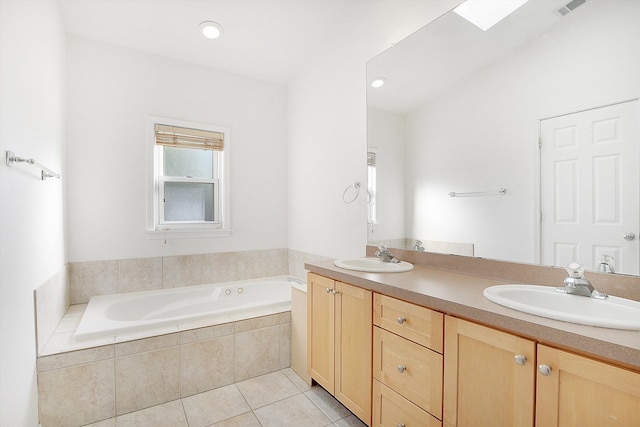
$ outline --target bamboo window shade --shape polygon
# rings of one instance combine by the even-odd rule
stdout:
[[[367,152],[367,165],[370,166],[376,166],[376,154],[373,152]]]
[[[157,145],[181,148],[191,148],[207,150],[223,151],[224,147],[224,133],[220,132],[196,129],[160,124],[155,124],[155,140]]]

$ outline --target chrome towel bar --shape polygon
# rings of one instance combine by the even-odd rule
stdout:
[[[16,156],[12,151],[6,151],[6,162],[7,166],[12,166],[16,163],[25,163],[33,165],[41,169],[41,178],[43,181],[49,178],[61,178],[60,174],[57,173],[36,161],[35,159],[31,158],[28,159]]]
[[[507,191],[506,188],[500,188],[497,192],[495,191],[491,192],[491,191],[469,192],[449,192],[449,197],[473,196],[497,195],[505,195]]]

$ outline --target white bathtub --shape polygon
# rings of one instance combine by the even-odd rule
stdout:
[[[111,336],[125,335],[150,329],[173,327],[177,331],[194,327],[194,322],[203,321],[210,325],[224,323],[291,310],[291,284],[299,280],[285,277],[270,278],[140,292],[92,297],[90,300],[75,334],[76,340],[82,341]]]

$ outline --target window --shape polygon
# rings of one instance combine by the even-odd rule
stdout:
[[[153,200],[150,200],[149,229],[150,233],[161,232],[159,238],[165,238],[168,233],[175,237],[203,237],[226,236],[230,235],[228,201],[228,169],[229,131],[225,128],[156,118],[153,122],[153,165],[152,188]]]
[[[377,215],[376,202],[377,194],[376,171],[376,153],[369,151],[367,154],[368,187],[367,196],[367,201],[368,223],[371,224],[377,224]]]

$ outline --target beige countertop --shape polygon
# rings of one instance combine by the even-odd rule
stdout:
[[[416,265],[412,271],[401,273],[368,273],[348,270],[336,267],[331,260],[304,264],[305,268],[311,272],[433,309],[457,317],[462,318],[526,337],[547,345],[588,355],[635,370],[640,372],[640,331],[629,331],[586,326],[539,317],[504,307],[487,300],[482,293],[486,287],[499,284],[514,283]]]

